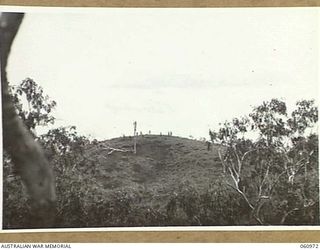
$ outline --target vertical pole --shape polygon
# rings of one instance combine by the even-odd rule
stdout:
[[[136,135],[137,123],[135,120],[133,124],[134,126],[134,138],[133,136],[134,140],[134,154],[136,154]]]

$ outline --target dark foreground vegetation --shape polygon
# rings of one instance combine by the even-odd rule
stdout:
[[[312,131],[318,119],[318,111],[313,102],[304,100],[297,103],[295,111],[289,113],[284,102],[274,99],[258,106],[247,116],[223,123],[218,131],[210,131],[211,148],[205,142],[170,136],[143,135],[137,137],[137,155],[132,152],[133,138],[128,136],[100,142],[79,135],[74,126],[51,129],[45,135],[37,136],[35,132],[37,127],[53,124],[55,118],[51,115],[56,103],[45,96],[42,89],[31,79],[26,79],[17,87],[11,90],[17,112],[38,141],[43,145],[56,177],[57,203],[53,227],[93,227],[193,225],[197,226],[236,225],[314,225],[319,224],[319,178],[318,155],[318,135],[316,130]],[[4,153],[3,196],[3,226],[7,229],[33,227],[35,216],[30,213],[30,203],[15,169],[8,156]]]

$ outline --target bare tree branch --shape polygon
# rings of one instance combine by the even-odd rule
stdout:
[[[263,179],[261,183],[261,185],[259,185],[259,192],[258,196],[261,197],[262,193],[262,188],[265,183],[266,180],[269,174],[270,165],[268,163],[267,165],[267,169]]]
[[[220,150],[221,149],[218,149],[218,153],[221,163],[223,166],[223,172],[226,173],[227,167],[225,164],[225,162],[222,157]]]
[[[295,208],[291,210],[290,211],[285,213],[280,222],[281,225],[283,225],[287,217],[288,216],[292,213],[301,209],[297,208]]]
[[[254,213],[255,211],[255,206],[251,204],[251,203],[245,194],[238,188],[233,187],[233,186],[228,183],[226,184],[229,186],[240,194],[243,198],[247,204],[250,208],[251,209],[251,213],[254,218],[259,224],[263,225],[263,223],[259,217],[256,217],[258,216]]]
[[[108,151],[107,155],[110,155],[114,152],[121,152],[123,153],[130,152],[134,153],[134,151],[132,150],[119,149],[110,147],[105,147],[101,148],[104,149]]]

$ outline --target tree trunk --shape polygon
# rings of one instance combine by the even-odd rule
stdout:
[[[13,105],[10,94],[8,90],[8,85],[6,69],[11,46],[24,16],[22,13],[2,13],[0,19],[0,42],[1,64],[2,107],[3,112],[2,116],[3,128],[3,143],[5,151],[10,155],[14,165],[26,188],[31,200],[31,215],[33,219],[32,227],[52,227],[55,210],[54,202],[56,198],[53,172],[46,158],[42,149],[25,126],[22,121],[18,116]]]

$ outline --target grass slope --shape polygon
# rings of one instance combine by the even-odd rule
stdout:
[[[84,157],[90,160],[96,169],[92,171],[89,166],[84,166],[82,172],[92,179],[100,189],[107,193],[122,190],[143,191],[144,196],[141,202],[157,207],[166,204],[167,198],[177,190],[182,183],[187,182],[192,184],[200,190],[207,188],[215,180],[221,177],[222,173],[222,167],[218,157],[218,150],[219,146],[213,145],[211,151],[207,151],[207,146],[204,142],[173,136],[143,135],[137,137],[137,155],[130,152],[114,152],[108,156],[108,147],[129,150],[133,149],[133,137],[128,137],[116,138],[97,143],[96,145],[91,145],[85,150]]]

